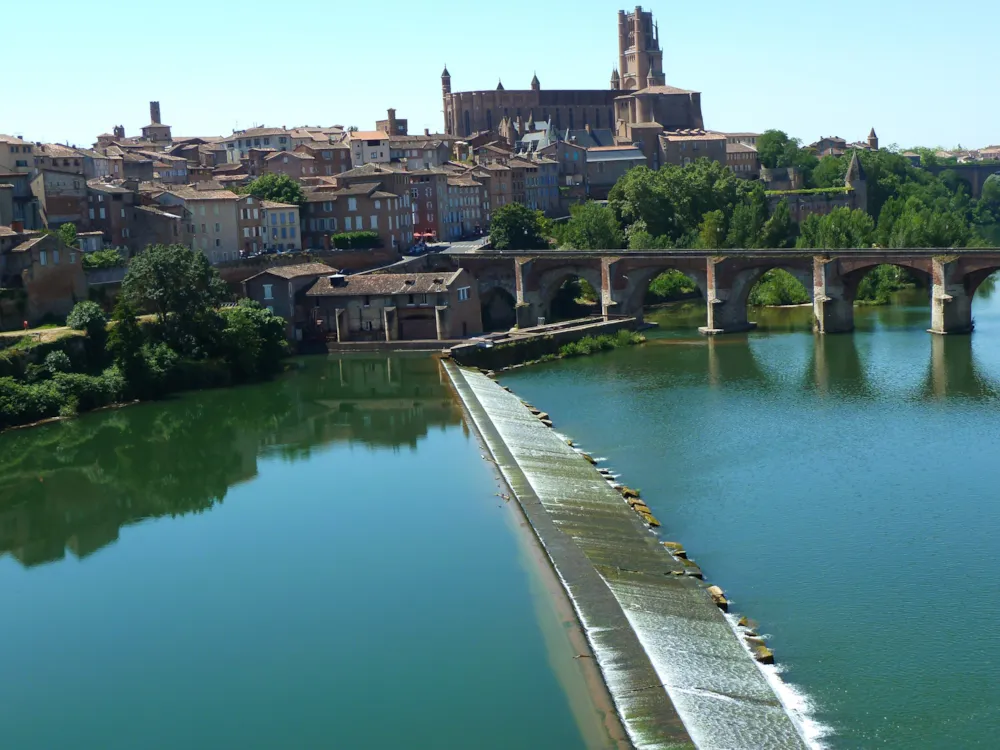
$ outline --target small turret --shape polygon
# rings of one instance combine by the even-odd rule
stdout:
[[[451,77],[446,65],[441,76],[442,85],[442,89],[444,93],[449,94],[451,93]]]
[[[621,81],[619,72],[617,68],[613,68],[613,71],[611,77],[611,90],[620,90]]]
[[[498,80],[498,85],[496,90],[499,91],[503,91],[505,90],[501,80]]]
[[[868,145],[871,150],[875,151],[879,150],[879,140],[874,128],[872,128],[868,137],[867,140]]]
[[[534,74],[531,83],[531,89],[534,91],[540,91],[540,83],[536,73]]]

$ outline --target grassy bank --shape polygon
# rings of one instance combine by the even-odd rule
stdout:
[[[588,336],[577,341],[568,343],[560,347],[558,354],[551,358],[569,358],[589,355],[603,351],[608,351],[645,342],[645,337],[638,333],[626,330],[621,330],[614,334],[606,334],[593,337]]]

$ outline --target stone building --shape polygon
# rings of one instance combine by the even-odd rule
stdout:
[[[349,276],[333,275],[319,278],[305,294],[315,326],[337,341],[454,340],[483,333],[477,280],[466,270],[447,272],[404,274],[364,274]]]
[[[150,124],[142,128],[142,139],[159,145],[166,146],[172,142],[171,127],[161,123],[161,116],[160,103],[155,100],[150,103]]]
[[[87,203],[87,181],[81,173],[46,170],[39,170],[31,183],[32,191],[38,199],[43,223],[46,227],[55,228],[66,223],[80,224],[85,214]]]
[[[727,135],[726,152],[726,162],[728,167],[738,176],[745,179],[757,179],[760,175],[761,166],[758,152],[755,147],[742,142],[730,140],[730,136]]]
[[[466,139],[484,131],[498,131],[502,121],[549,121],[555,129],[608,128],[630,138],[629,126],[638,123],[658,123],[661,130],[703,128],[700,93],[666,86],[658,32],[651,13],[637,7],[633,13],[618,12],[619,57],[607,90],[543,90],[538,77],[534,76],[527,90],[507,90],[500,83],[495,90],[453,92],[450,72],[445,67],[441,79],[446,134]]]
[[[304,329],[309,323],[309,313],[304,303],[304,298],[301,292],[314,285],[319,277],[337,274],[337,270],[322,263],[309,263],[285,266],[275,266],[251,277],[242,282],[244,296],[259,303],[286,321],[286,335],[290,340],[299,341],[303,339]]]

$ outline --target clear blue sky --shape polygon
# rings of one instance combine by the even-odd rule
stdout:
[[[253,125],[343,124],[371,128],[390,106],[409,119],[411,132],[442,130],[440,72],[447,62],[455,91],[494,88],[499,77],[507,89],[526,88],[536,70],[543,88],[605,88],[617,58],[616,1],[580,0],[574,4],[511,0],[499,5],[461,0],[393,0],[343,4],[322,0],[223,2],[219,0],[125,3],[107,0],[39,0],[25,7],[25,25],[3,31],[8,86],[0,110],[0,133],[20,134],[31,140],[88,144],[120,122],[132,136],[148,121],[148,100],[160,100],[164,119],[179,136],[220,135]],[[834,4],[778,0],[752,6],[733,0],[697,3],[657,1],[651,8],[659,21],[668,84],[701,91],[707,128],[734,131],[780,128],[808,143],[826,134],[860,141],[874,125],[883,145],[978,146],[1000,143],[1000,99],[996,92],[1000,48],[995,43],[996,0],[842,0]],[[63,23],[37,26],[48,17]]]

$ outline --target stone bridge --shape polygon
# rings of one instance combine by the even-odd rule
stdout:
[[[947,165],[939,165],[923,167],[928,171],[937,176],[946,171],[953,171],[962,179],[969,183],[972,197],[977,198],[981,197],[984,184],[991,176],[996,175],[1000,176],[1000,163],[992,162],[974,163]]]
[[[550,318],[550,307],[557,291],[567,279],[579,278],[588,281],[599,293],[604,316],[640,316],[651,280],[665,271],[678,270],[694,280],[708,304],[706,325],[698,330],[708,335],[747,331],[756,327],[748,318],[747,301],[754,284],[770,269],[781,268],[798,278],[812,295],[815,331],[822,333],[850,332],[854,327],[854,302],[861,279],[878,265],[889,264],[902,267],[927,280],[931,290],[931,333],[964,334],[973,330],[972,301],[978,286],[992,273],[1000,269],[1000,249],[790,250],[786,249],[728,250],[715,256],[699,250],[641,251],[537,251],[511,252],[489,251],[451,257],[478,278],[480,296],[484,301],[504,298],[514,307],[518,326],[536,325],[538,318]]]

